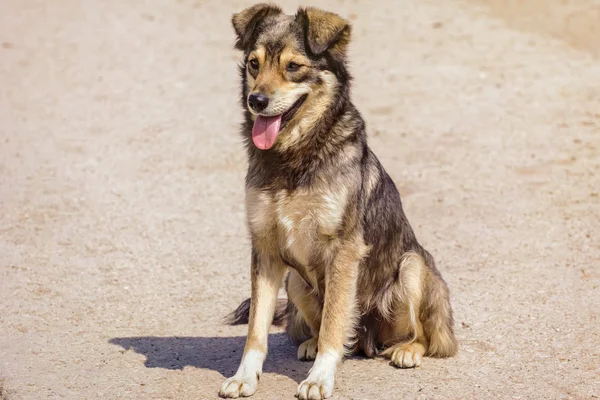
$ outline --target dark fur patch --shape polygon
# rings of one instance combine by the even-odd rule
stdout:
[[[245,50],[253,43],[260,34],[262,25],[271,17],[277,16],[283,12],[278,6],[262,3],[251,7],[237,14],[232,17],[232,24],[238,36],[235,47],[240,50]]]

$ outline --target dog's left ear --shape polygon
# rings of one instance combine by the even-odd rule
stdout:
[[[351,27],[349,23],[337,14],[310,7],[299,9],[296,18],[304,26],[305,39],[309,50],[315,55],[319,55],[328,50],[336,55],[343,57],[350,39],[351,33]]]
[[[238,13],[233,15],[232,20],[232,24],[237,35],[237,39],[235,48],[241,50],[246,50],[256,38],[257,29],[263,20],[268,17],[277,15],[282,13],[282,10],[278,7],[274,5],[265,3],[260,3],[245,9]]]

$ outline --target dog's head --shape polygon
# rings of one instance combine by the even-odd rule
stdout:
[[[304,133],[317,123],[335,99],[341,87],[347,85],[348,77],[345,65],[346,49],[350,39],[350,25],[338,15],[314,8],[300,8],[295,16],[285,15],[279,7],[267,4],[257,4],[234,15],[232,21],[237,37],[236,48],[244,51],[244,62],[241,67],[243,102],[253,120],[252,137],[255,146],[265,151],[276,145],[281,148],[289,147],[301,140]]]

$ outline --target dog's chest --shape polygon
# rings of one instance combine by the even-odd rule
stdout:
[[[249,188],[246,193],[246,199],[248,223],[252,236],[265,246],[277,248],[283,254],[288,254],[298,263],[304,266],[309,265],[311,257],[318,251],[322,251],[328,242],[335,239],[343,218],[346,200],[346,194],[344,190],[333,192],[306,189],[292,191],[284,190],[267,192]]]

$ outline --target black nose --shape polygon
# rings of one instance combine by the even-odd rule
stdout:
[[[267,107],[269,102],[269,98],[268,97],[261,94],[251,94],[248,98],[248,102],[251,108],[256,112],[262,112]]]

